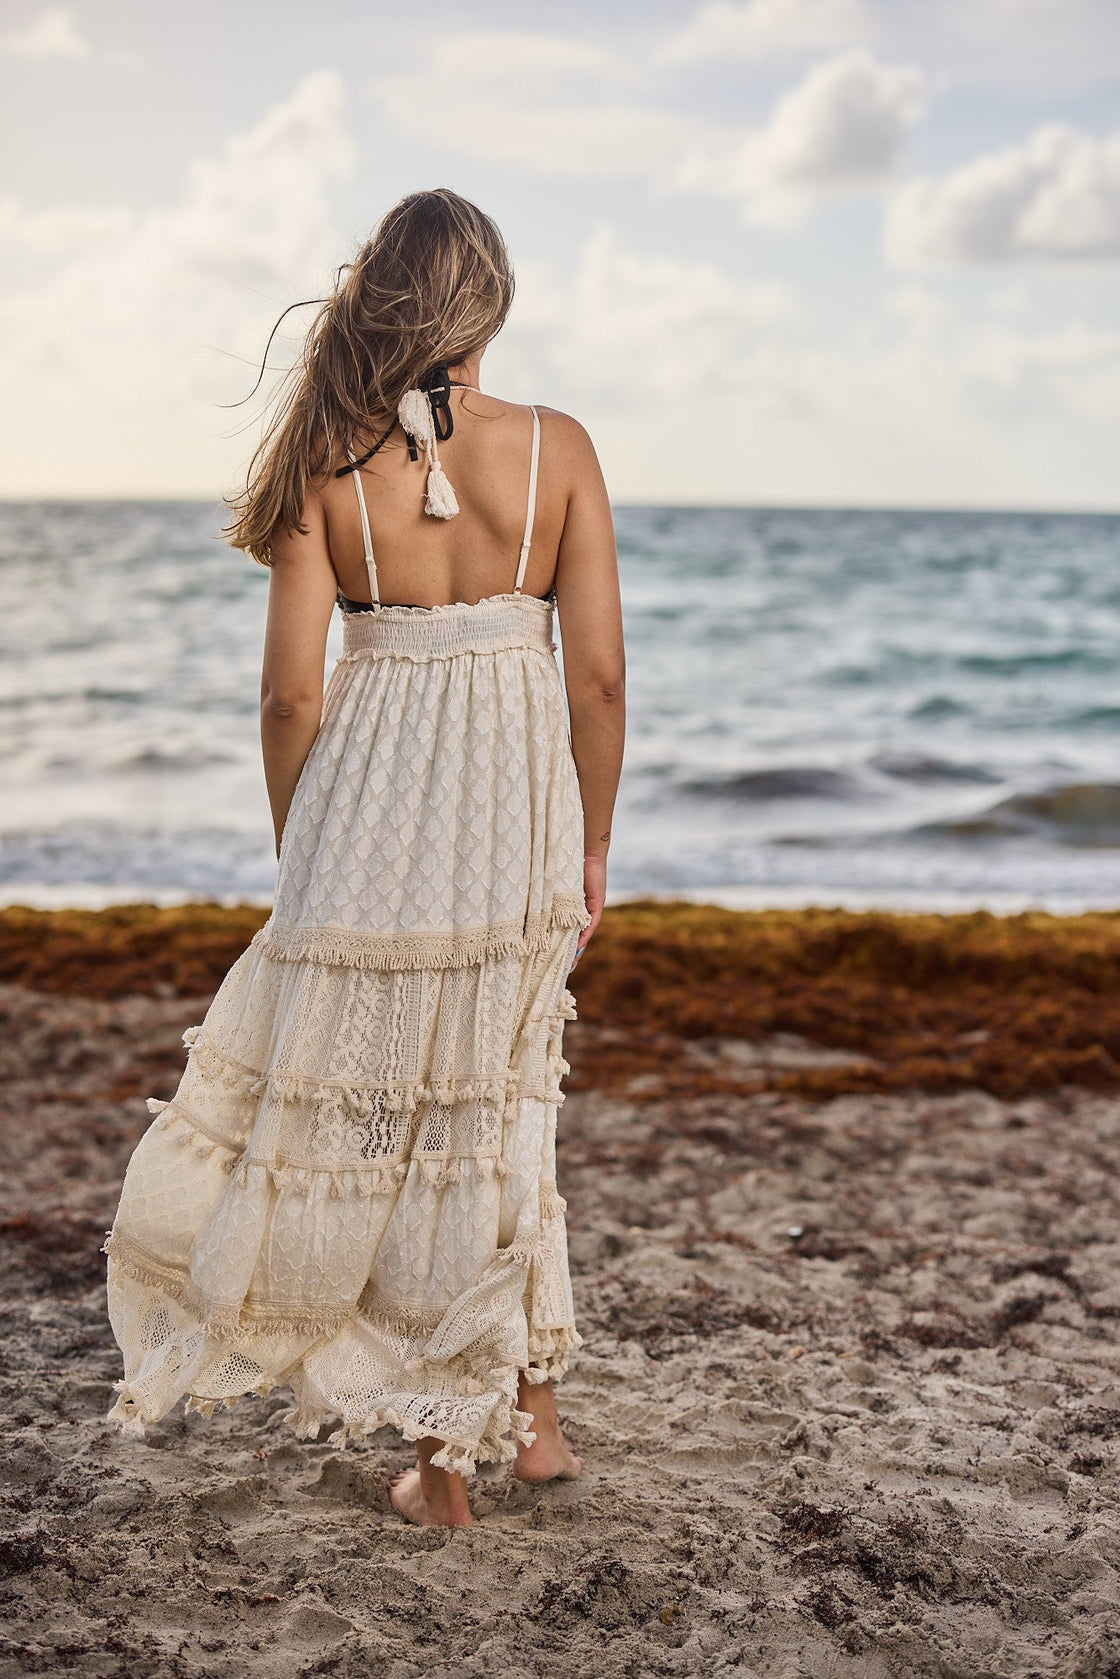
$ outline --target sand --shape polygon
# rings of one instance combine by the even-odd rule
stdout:
[[[562,1111],[559,1163],[584,1348],[559,1394],[573,1445],[588,1461],[580,1482],[531,1490],[492,1470],[474,1483],[475,1528],[453,1532],[408,1528],[387,1506],[385,1479],[410,1458],[392,1431],[342,1451],[296,1440],[277,1420],[287,1396],[248,1399],[210,1421],[176,1412],[137,1443],[103,1422],[121,1368],[105,1315],[101,1244],[149,1094],[169,1095],[181,1064],[180,1033],[203,1013],[207,998],[134,996],[97,1000],[6,986],[2,1001],[4,1505],[0,1543],[0,1675],[73,1673],[139,1679],[203,1675],[475,1676],[680,1675],[885,1679],[1120,1676],[1118,1106],[1114,1095],[1067,1087],[1008,1101],[983,1090],[851,1092],[816,1101],[782,1089],[734,1090],[752,1071],[843,1067],[845,1052],[794,1035],[676,1042],[673,1077],[641,1072],[626,1088],[586,1089],[603,1028],[580,1021],[568,1037],[576,1088]]]

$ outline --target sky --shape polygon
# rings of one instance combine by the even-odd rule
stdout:
[[[215,497],[236,487],[260,421],[260,401],[246,402],[271,323],[289,302],[320,297],[390,204],[418,187],[449,186],[478,202],[502,227],[518,276],[514,312],[482,363],[486,389],[572,412],[590,431],[618,503],[1120,509],[1120,0],[643,0],[382,4],[380,0],[194,0],[189,9],[111,0],[61,6],[4,0],[0,8],[0,123],[6,167],[0,195],[0,497]],[[311,311],[295,312],[273,348],[276,368],[297,354]]]

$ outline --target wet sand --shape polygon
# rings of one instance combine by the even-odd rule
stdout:
[[[785,920],[649,910],[617,911],[573,978],[582,1010],[566,1041],[573,1068],[558,1154],[584,1348],[560,1394],[573,1444],[588,1460],[580,1482],[532,1490],[489,1470],[474,1484],[475,1528],[454,1533],[407,1528],[388,1508],[384,1481],[409,1455],[391,1430],[343,1452],[296,1440],[278,1422],[286,1397],[251,1398],[209,1420],[174,1413],[138,1443],[104,1423],[120,1364],[104,1314],[102,1241],[149,1094],[168,1096],[181,1064],[180,1035],[207,1004],[175,983],[184,973],[119,951],[120,917],[103,939],[49,922],[17,927],[23,983],[2,988],[3,1396],[6,1465],[0,1543],[0,1674],[338,1676],[692,1675],[1112,1679],[1120,1673],[1118,1107],[1111,1038],[1113,918],[1015,928],[947,919],[937,968],[937,918],[866,918]],[[242,933],[213,912],[176,923],[206,984]],[[999,1045],[1019,1043],[1023,1062],[1040,1018],[1051,1023],[1028,1076]],[[1007,983],[1018,935],[1032,943],[1018,1006]],[[895,1014],[844,1023],[878,987]],[[929,1089],[904,1072],[915,1033],[921,1034]],[[902,971],[867,954],[875,944],[910,953]],[[682,938],[692,946],[674,1005],[670,983]],[[1078,1081],[1054,1054],[1081,1056]]]

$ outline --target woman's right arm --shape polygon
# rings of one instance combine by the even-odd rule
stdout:
[[[614,806],[623,758],[625,722],[625,664],[621,608],[614,531],[608,496],[593,445],[582,427],[564,415],[562,448],[568,459],[571,488],[557,563],[556,590],[573,749],[584,815],[584,891],[591,922],[580,937],[580,954],[597,928],[605,899],[606,869]]]

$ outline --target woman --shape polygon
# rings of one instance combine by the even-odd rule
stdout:
[[[191,1053],[181,1084],[133,1153],[109,1241],[109,1313],[126,1365],[112,1419],[137,1434],[185,1395],[189,1411],[290,1384],[297,1403],[285,1416],[308,1438],[336,1419],[335,1444],[394,1423],[418,1448],[418,1464],[390,1483],[393,1507],[419,1524],[468,1524],[467,1480],[478,1461],[507,1460],[526,1482],[577,1475],[580,1467],[560,1433],[552,1385],[577,1345],[554,1151],[563,1023],[574,1011],[564,981],[599,922],[622,745],[623,650],[614,543],[607,495],[589,438],[569,416],[503,401],[479,390],[481,355],[508,315],[514,284],[501,234],[475,206],[443,189],[410,195],[390,211],[322,309],[237,506],[230,541],[271,567],[262,695],[262,743],[280,863],[273,914],[225,979],[202,1025],[184,1034]],[[335,600],[344,612],[344,651],[323,694],[324,642]],[[554,599],[564,637],[567,713],[551,641]]]

